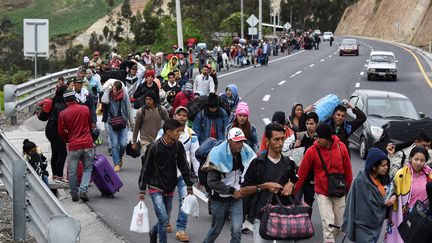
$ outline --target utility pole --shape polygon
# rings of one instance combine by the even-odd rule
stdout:
[[[259,20],[258,33],[258,39],[261,40],[262,40],[262,0],[259,0],[259,18],[258,16]]]
[[[244,39],[244,28],[243,13],[243,0],[240,0],[241,6],[241,21],[240,19],[241,23],[241,38]]]
[[[176,0],[176,11],[177,29],[178,47],[179,48],[181,48],[184,52],[183,45],[183,41],[182,24],[181,15],[180,4],[180,0]]]

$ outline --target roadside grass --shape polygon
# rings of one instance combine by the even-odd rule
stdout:
[[[58,0],[54,1],[50,0],[34,0],[33,3],[26,7],[9,11],[6,15],[15,27],[14,28],[18,34],[22,35],[23,29],[23,18],[34,18],[49,19],[49,33],[50,37],[56,36],[67,35],[86,29],[99,19],[105,16],[108,12],[112,10],[108,5],[106,0]],[[124,1],[121,0],[114,0],[114,8]]]
[[[1,89],[0,92],[0,113],[4,112],[4,93]]]

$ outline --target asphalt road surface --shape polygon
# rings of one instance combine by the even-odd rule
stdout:
[[[273,112],[279,110],[284,111],[288,117],[290,113],[292,105],[297,102],[307,106],[329,93],[333,93],[342,98],[348,98],[355,89],[373,89],[393,91],[403,93],[411,99],[418,111],[423,111],[428,116],[432,115],[429,108],[432,103],[431,89],[425,80],[413,56],[404,49],[385,43],[357,38],[361,43],[359,56],[339,56],[336,43],[331,48],[328,42],[321,43],[320,50],[301,51],[290,56],[282,55],[271,57],[269,66],[253,68],[237,69],[230,73],[221,74],[219,80],[219,92],[223,92],[224,88],[231,83],[237,84],[240,97],[249,104],[251,121],[257,128],[261,135],[266,122],[271,119]],[[133,208],[138,202],[138,179],[141,167],[141,160],[124,156],[124,166],[119,174],[124,184],[121,190],[113,200],[101,197],[96,187],[92,186],[89,192],[90,200],[88,204],[114,231],[128,242],[149,242],[148,234],[141,234],[130,232],[129,227]],[[390,51],[395,53],[398,64],[398,81],[366,81],[365,66],[371,49],[375,50]],[[200,200],[200,216],[196,218],[189,218],[187,231],[192,242],[202,242],[211,224],[211,217],[207,214],[207,204]],[[311,239],[300,242],[322,242],[322,229],[318,211],[314,204],[313,221],[316,235]],[[359,158],[357,150],[351,148],[353,169],[355,176],[364,166],[364,161]],[[229,220],[224,229],[216,242],[224,243],[230,241]],[[151,200],[148,195],[145,202],[149,210],[151,226],[156,222],[156,218]],[[175,226],[178,210],[178,199],[177,194],[174,199],[171,224]],[[420,56],[419,58],[429,77],[431,75],[430,68]],[[252,234],[247,234],[242,237],[242,242],[253,242]],[[174,232],[168,235],[168,242],[176,242]],[[102,145],[96,149],[101,153],[106,153],[107,147]],[[338,36],[337,41],[342,40]]]

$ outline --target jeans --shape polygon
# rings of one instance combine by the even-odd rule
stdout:
[[[68,169],[69,175],[69,184],[70,194],[73,196],[78,195],[78,172],[77,174],[78,166],[78,162],[81,160],[84,166],[82,178],[80,188],[81,192],[87,193],[88,188],[90,181],[93,168],[94,154],[94,148],[87,148],[68,152],[68,161],[69,165]]]
[[[178,179],[177,190],[178,188],[179,200],[179,209],[178,218],[176,222],[176,230],[177,232],[186,230],[187,220],[187,214],[184,213],[181,209],[182,204],[183,200],[187,195],[187,187],[182,176],[181,175]]]
[[[254,243],[272,243],[276,242],[278,243],[282,243],[295,242],[292,240],[277,240],[275,241],[271,240],[267,240],[263,239],[259,233],[260,224],[260,220],[257,219],[256,218],[253,227],[253,229]]]
[[[189,79],[192,79],[193,77],[194,63],[191,63],[188,70]]]
[[[111,148],[111,143],[109,130],[109,126],[108,122],[104,122],[105,132],[105,139],[107,142],[109,148]]]
[[[127,138],[128,128],[123,128],[123,129],[119,131],[115,131],[112,127],[113,126],[109,125],[109,131],[111,143],[112,156],[113,158],[114,165],[116,165],[120,164],[120,162],[125,152],[125,151],[127,144]]]
[[[167,241],[167,226],[169,221],[170,215],[172,209],[172,205],[173,197],[167,195],[162,192],[156,192],[150,194],[154,207],[155,212],[158,219],[158,221],[153,227],[150,232],[157,232],[159,236],[159,242],[162,243],[166,243]]]
[[[211,205],[212,219],[212,224],[210,229],[206,237],[203,242],[206,243],[214,243],[216,239],[222,231],[223,227],[228,216],[230,217],[231,223],[231,239],[230,243],[241,243],[241,231],[243,219],[242,203],[242,199],[236,199],[231,201],[225,202],[217,201],[213,200]]]

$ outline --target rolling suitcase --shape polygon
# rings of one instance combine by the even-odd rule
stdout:
[[[106,158],[102,154],[97,154],[95,157],[93,171],[92,175],[92,179],[94,183],[97,187],[103,196],[110,198],[113,198],[115,193],[124,185],[115,171]]]

